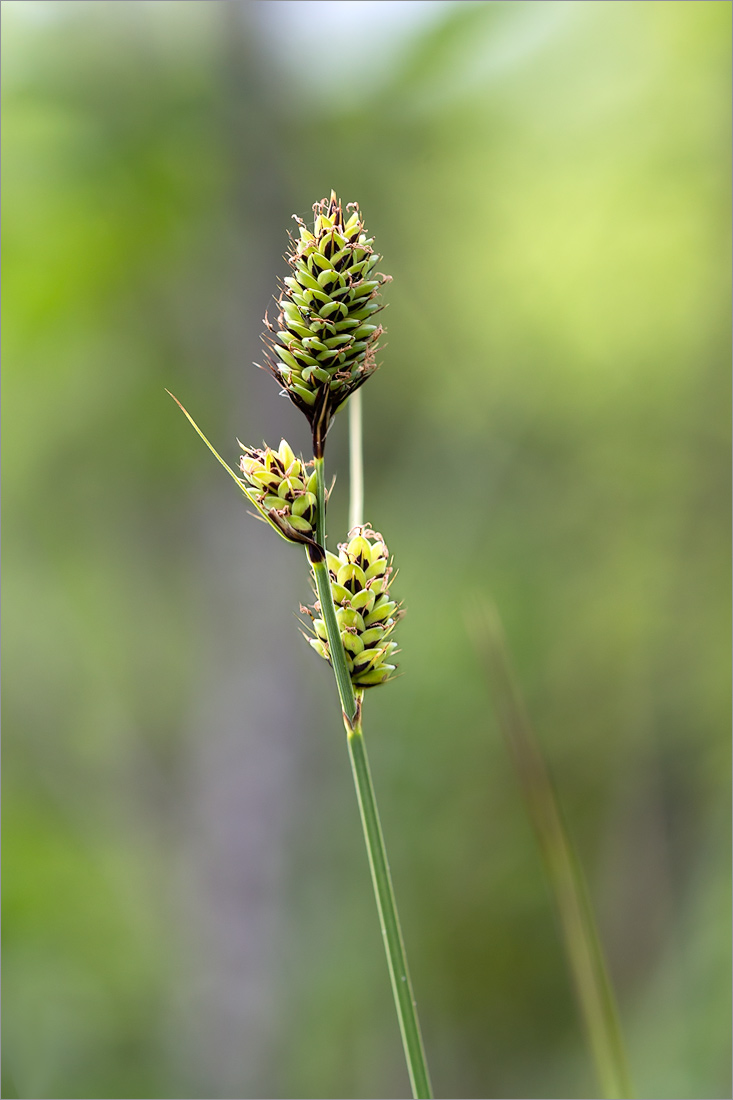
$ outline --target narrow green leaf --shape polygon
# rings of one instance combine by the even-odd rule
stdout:
[[[197,433],[211,452],[232,478],[250,503],[255,507],[260,516],[274,528],[281,537],[288,541],[287,536],[276,526],[272,523],[270,517],[241,479],[219,454],[184,407],[172,393],[166,389],[165,393],[168,393],[184,414]]]

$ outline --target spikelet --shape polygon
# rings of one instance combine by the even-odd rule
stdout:
[[[274,326],[265,318],[268,330],[264,338],[267,348],[267,366],[296,406],[305,414],[311,424],[315,457],[322,457],[327,430],[337,409],[376,369],[375,353],[382,328],[375,316],[382,307],[378,298],[379,287],[391,278],[375,272],[381,256],[373,250],[373,239],[368,237],[356,203],[348,203],[346,219],[340,202],[332,190],[330,198],[314,204],[314,225],[311,231],[299,217],[299,238],[293,238],[288,260],[293,272],[286,279],[277,303],[280,311]]]
[[[315,534],[317,501],[316,494],[316,474],[307,469],[313,463],[305,463],[302,458],[297,458],[287,442],[282,440],[277,451],[247,447],[240,443],[244,453],[240,459],[240,468],[245,484],[253,496],[261,514],[287,538],[292,541],[310,543]]]
[[[392,677],[396,667],[390,660],[397,647],[391,636],[397,621],[403,613],[390,596],[389,590],[394,574],[385,542],[380,534],[365,526],[357,526],[350,531],[348,543],[340,545],[338,556],[328,552],[327,556],[337,620],[353,687],[364,688],[387,682]],[[308,638],[310,644],[321,656],[331,662],[325,624],[320,614],[320,606],[317,601],[312,608],[301,608],[312,620],[314,635]]]

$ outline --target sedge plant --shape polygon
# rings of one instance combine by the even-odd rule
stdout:
[[[177,399],[176,403],[263,521],[267,522],[284,540],[304,547],[316,599],[312,605],[300,607],[310,624],[305,633],[310,645],[332,667],[339,697],[378,912],[409,1077],[415,1099],[433,1096],[364,738],[363,712],[365,692],[392,680],[397,644],[392,636],[403,611],[390,592],[395,571],[384,537],[363,522],[360,388],[376,370],[376,350],[383,330],[377,316],[382,308],[378,290],[390,278],[376,271],[381,259],[367,233],[357,203],[343,207],[333,191],[329,198],[315,204],[312,228],[299,218],[287,258],[291,271],[281,285],[274,323],[265,316],[266,367],[292,402],[306,416],[311,429],[313,457],[307,461],[296,455],[284,439],[276,450],[240,445],[242,452],[237,471],[222,458]],[[324,460],[326,440],[334,416],[349,403],[351,474],[350,531],[336,554],[327,550],[327,492]]]

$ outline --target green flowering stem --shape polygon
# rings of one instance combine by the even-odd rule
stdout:
[[[417,1013],[400,926],[391,878],[363,736],[361,719],[363,690],[357,692],[357,709],[353,722],[345,722],[351,762],[380,922],[411,1085],[414,1098],[431,1098],[432,1093]]]
[[[325,557],[320,560],[314,560],[314,555],[309,547],[308,551],[315,578],[318,598],[324,623],[327,631],[329,650],[343,712],[346,719],[351,723],[358,709],[335,612],[328,567]],[[326,534],[325,511],[325,483],[324,460],[322,456],[314,459],[317,478],[316,496],[317,500],[316,523],[316,541],[325,552]]]
[[[352,768],[379,917],[413,1096],[419,1098],[432,1096],[429,1076],[398,914],[362,729],[362,708],[363,690],[357,690],[357,714],[352,724],[345,724]],[[364,477],[363,469],[362,416],[362,394],[359,390],[349,398],[350,499],[349,503],[350,529],[363,524]]]
[[[317,593],[323,619],[327,632],[329,649],[344,717],[350,721],[354,718],[357,708],[349,671],[346,664],[344,651],[336,618],[332,596],[328,568],[325,560],[315,561],[310,559],[315,578]]]

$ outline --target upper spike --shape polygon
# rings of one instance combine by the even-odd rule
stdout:
[[[287,258],[293,272],[285,280],[277,303],[280,311],[275,325],[266,322],[267,366],[293,402],[302,410],[311,424],[315,457],[321,457],[328,428],[337,409],[375,371],[377,343],[383,331],[375,316],[381,309],[378,290],[390,278],[375,271],[381,258],[367,234],[356,203],[346,206],[352,212],[345,222],[343,208],[334,190],[330,195],[314,205],[314,223],[312,233],[299,218],[300,234],[291,240],[291,248]]]

